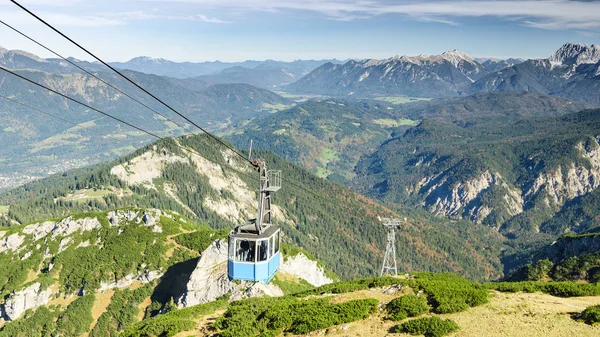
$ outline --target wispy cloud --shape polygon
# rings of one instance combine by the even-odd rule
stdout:
[[[224,8],[251,11],[283,11],[288,10],[317,12],[335,20],[351,20],[362,19],[384,14],[403,14],[421,21],[432,21],[450,24],[457,24],[456,19],[468,17],[497,17],[509,20],[517,20],[526,25],[537,28],[546,29],[600,29],[600,1],[536,0],[517,1],[507,0],[490,0],[478,1],[474,0],[426,1],[359,0],[355,1],[345,0],[281,0],[277,1],[267,0],[169,0],[170,3],[175,2],[199,5],[203,8],[214,9]],[[139,0],[141,1],[164,2],[164,0]]]
[[[35,6],[39,5],[42,6],[55,7],[59,7],[72,6],[86,0],[28,0],[24,1],[18,1],[26,6]],[[1,1],[0,6],[9,6],[13,7],[15,6],[11,1],[6,0],[2,2]]]
[[[65,14],[53,12],[37,11],[36,13],[49,22],[54,23],[60,26],[71,27],[97,27],[116,26],[124,24],[121,20],[101,16],[75,15]],[[10,18],[10,23],[15,24],[28,25],[36,22],[27,13],[20,11],[0,11],[0,17],[5,18]]]
[[[129,12],[101,13],[96,15],[105,18],[114,18],[122,23],[126,23],[130,22],[146,20],[163,20],[194,21],[219,24],[230,23],[229,21],[221,20],[217,18],[207,16],[203,14],[177,15],[168,15],[164,14],[150,13],[142,11],[131,11]]]
[[[231,22],[222,20],[212,17],[208,17],[205,15],[201,14],[197,14],[197,15],[190,16],[189,19],[195,21],[199,21],[209,23],[215,23],[220,24],[225,23],[229,23]]]

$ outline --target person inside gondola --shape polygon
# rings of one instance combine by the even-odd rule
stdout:
[[[254,262],[255,258],[255,242],[253,241],[251,242],[249,242],[249,248],[247,257],[246,261],[249,262]]]
[[[259,261],[266,261],[268,257],[268,240],[261,240],[259,246]]]
[[[249,249],[249,242],[246,240],[242,240],[240,241],[239,242],[239,247],[237,253],[237,260],[240,261],[246,261],[248,257]]]

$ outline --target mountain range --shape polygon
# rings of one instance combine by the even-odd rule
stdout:
[[[9,182],[13,188],[0,194],[0,282],[0,336],[111,336],[203,335],[240,336],[323,333],[338,335],[408,331],[438,336],[430,330],[408,330],[412,324],[453,331],[461,327],[476,335],[495,324],[537,328],[551,321],[572,335],[594,333],[596,328],[571,319],[574,304],[583,310],[590,300],[557,300],[541,294],[503,294],[495,291],[539,291],[560,297],[600,295],[600,262],[600,113],[591,97],[570,97],[582,85],[592,94],[599,77],[590,75],[600,58],[599,47],[567,44],[546,60],[476,60],[456,50],[441,55],[326,63],[286,88],[298,88],[296,101],[246,83],[219,83],[241,80],[264,86],[279,86],[289,80],[281,64],[244,64],[217,70],[218,74],[179,78],[125,70],[128,76],[206,128],[244,150],[253,141],[253,153],[231,151],[208,135],[195,133],[178,118],[95,64],[73,60],[184,126],[152,114],[97,79],[53,59],[44,59],[19,51],[1,51],[0,65],[167,138],[150,143],[149,137],[3,73],[0,77],[1,177],[24,175],[37,168],[40,180]],[[247,159],[264,159],[270,170],[281,170],[284,183],[271,199],[273,222],[282,229],[282,267],[270,285],[227,280],[227,232],[256,215],[258,177]],[[402,219],[397,240],[398,269],[408,277],[365,278],[379,274],[387,235],[378,217]],[[132,63],[155,65],[155,72],[175,65],[167,61],[141,58]],[[518,279],[528,283],[472,283],[503,278]],[[405,317],[429,314],[394,326],[391,320]],[[539,304],[551,305],[552,314],[537,315]],[[431,99],[398,97],[399,90]],[[489,80],[512,74],[501,86]],[[437,317],[438,313],[459,321],[460,325]],[[44,166],[53,161],[62,164],[57,169]],[[523,307],[524,297],[537,304]],[[484,81],[490,90],[475,90]],[[304,94],[319,95],[304,101]]]
[[[532,92],[556,95],[595,105],[600,105],[600,46],[566,43],[548,58],[523,61],[519,59],[509,59],[500,61],[492,59],[478,61],[459,51],[451,51],[438,55],[401,56],[383,60],[374,60],[352,61],[339,65],[329,63],[323,65],[296,82],[286,86],[286,90],[297,93],[312,94],[317,93],[339,97],[356,96],[360,97],[391,96],[425,97],[436,98],[499,91]]]
[[[266,89],[273,89],[294,82],[326,62],[338,63],[343,62],[334,59],[330,60],[299,60],[288,62],[271,60],[261,61],[225,62],[216,61],[195,63],[187,62],[180,63],[166,60],[146,57],[138,57],[126,62],[109,63],[116,68],[127,69],[150,74],[173,77],[181,79],[191,79],[203,82],[207,85],[231,83],[243,83]]]
[[[26,82],[6,72],[2,72],[0,90],[2,129],[0,140],[6,144],[0,152],[0,159],[3,163],[0,169],[0,188],[15,186],[33,178],[108,159],[130,152],[140,145],[150,141],[151,137]],[[110,72],[94,72],[96,76],[113,85],[175,122],[171,122],[147,109],[104,83],[61,60],[52,59],[46,60],[21,51],[4,51],[0,54],[0,65],[15,70],[21,75],[84,102],[144,129],[160,135],[178,135],[191,130],[188,122],[153,101],[124,80]],[[209,130],[216,131],[240,120],[251,118],[291,106],[293,102],[269,91],[244,84],[222,84],[211,86],[193,79],[177,79],[124,70],[125,74],[192,119],[200,123]],[[23,106],[9,99],[28,105]]]
[[[188,78],[206,75],[214,75],[232,68],[243,68],[247,70],[254,69],[285,69],[298,78],[325,63],[329,62],[338,63],[343,62],[335,59],[325,60],[298,60],[289,62],[270,60],[261,61],[225,62],[218,61],[210,62],[175,62],[159,58],[143,57],[137,57],[125,62],[111,62],[110,64],[114,67],[163,76],[179,78]]]
[[[581,44],[568,44],[563,45],[547,59],[529,60],[484,77],[464,90],[468,93],[498,91],[523,91],[543,93],[566,97],[590,104],[600,105],[600,46],[589,46]]]
[[[387,96],[438,97],[456,96],[461,88],[466,86],[489,74],[488,70],[481,64],[462,52],[455,50],[432,56],[422,55],[412,57],[408,56],[398,56],[383,60],[370,59],[359,61],[351,60],[344,64],[327,63],[316,69],[298,81],[289,85],[284,89],[298,93],[322,94],[337,96],[346,96],[351,95],[360,97],[371,96]]]
[[[519,58],[510,58],[506,59],[490,58],[475,58],[475,60],[483,65],[488,71],[493,72],[501,71],[501,70],[524,62],[526,60]]]

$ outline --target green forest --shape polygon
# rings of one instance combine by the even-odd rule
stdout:
[[[340,185],[320,178],[270,152],[256,151],[253,156],[264,158],[272,169],[282,170],[285,179],[302,188],[287,184],[274,196],[274,203],[285,210],[289,221],[277,223],[283,227],[285,241],[303,248],[322,261],[337,274],[346,279],[377,274],[383,255],[385,232],[376,216],[405,216],[409,219],[398,239],[399,265],[401,269],[419,271],[454,271],[472,279],[482,280],[500,278],[502,268],[498,258],[502,245],[502,238],[491,230],[465,221],[458,222],[434,218],[423,212],[404,209],[392,210],[369,200]],[[170,139],[151,145],[116,161],[55,175],[40,181],[30,183],[0,196],[0,203],[10,205],[7,221],[25,223],[63,217],[76,212],[106,211],[126,207],[154,208],[175,211],[211,228],[232,229],[236,224],[218,215],[204,205],[203,200],[208,195],[217,198],[231,198],[227,190],[217,191],[209,184],[207,178],[193,169],[191,165],[178,163],[165,166],[154,190],[140,185],[129,185],[109,173],[113,166],[125,163],[148,151],[186,156]],[[181,144],[194,149],[205,158],[220,165],[224,175],[239,178],[249,186],[256,186],[256,176],[230,166],[245,167],[235,158],[226,159],[207,136],[185,136],[176,140]],[[110,193],[102,197],[84,202],[60,199],[81,189],[110,190],[114,188],[127,191],[123,196]],[[193,213],[184,208],[160,188],[166,181],[177,187],[177,196]],[[445,261],[438,256],[447,256]],[[248,193],[256,193],[250,189]]]

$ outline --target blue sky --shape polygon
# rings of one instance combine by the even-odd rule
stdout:
[[[136,56],[144,55],[179,61],[200,61],[215,60],[230,61],[275,59],[280,60],[336,58],[385,58],[397,55],[439,54],[447,50],[458,49],[473,56],[540,58],[548,56],[565,42],[600,43],[600,1],[539,0],[521,1],[462,1],[322,0],[170,0],[21,0],[20,2],[105,59],[111,61],[125,61]],[[0,0],[0,18],[65,55],[90,59],[23,12],[8,0]],[[2,26],[0,30],[0,46],[10,49],[22,49],[46,57],[51,56]]]

